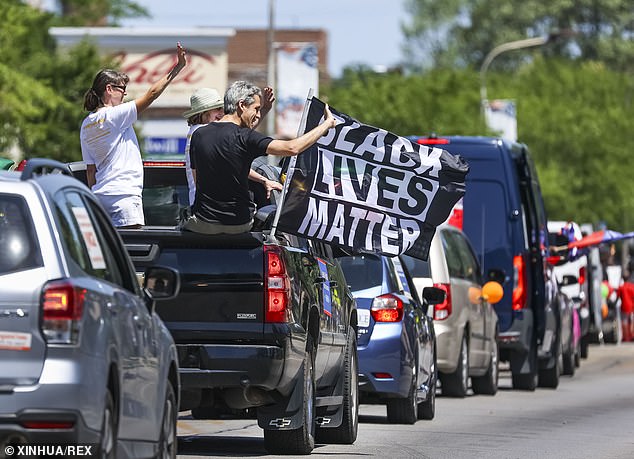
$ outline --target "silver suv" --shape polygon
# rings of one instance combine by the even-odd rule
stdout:
[[[51,160],[31,159],[22,173],[0,171],[0,454],[22,444],[91,445],[93,455],[100,457],[175,457],[179,386],[176,349],[168,330],[154,312],[154,299],[173,298],[179,288],[179,274],[171,268],[151,267],[145,273],[143,290],[139,285],[134,269],[121,240],[106,214],[87,187],[72,177],[66,165]]]
[[[464,397],[467,393],[470,376],[474,393],[494,395],[497,391],[499,358],[497,342],[498,318],[492,304],[496,301],[488,298],[488,287],[484,290],[479,264],[467,238],[461,230],[449,225],[440,225],[431,242],[429,257],[429,270],[423,269],[425,264],[411,257],[403,257],[417,289],[420,293],[424,287],[433,286],[443,289],[446,293],[445,301],[434,306],[434,323],[437,345],[437,364],[443,396]]]

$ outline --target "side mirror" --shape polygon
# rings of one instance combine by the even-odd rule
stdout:
[[[504,293],[503,288],[501,284],[495,281],[488,281],[482,288],[482,297],[490,304],[495,304],[499,302],[502,298]]]
[[[566,286],[578,284],[578,279],[576,276],[572,275],[564,275],[560,284],[562,286]]]
[[[442,303],[445,299],[445,291],[439,288],[435,287],[425,287],[423,289],[422,296],[424,300],[430,305],[434,305]]]
[[[148,296],[153,300],[163,300],[172,299],[176,297],[180,289],[180,277],[177,271],[171,268],[155,266],[146,269],[144,276],[143,289]]]

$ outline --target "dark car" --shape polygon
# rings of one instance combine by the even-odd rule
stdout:
[[[555,388],[559,383],[561,346],[561,311],[556,280],[546,260],[549,253],[547,219],[537,173],[526,145],[490,137],[451,136],[447,137],[411,137],[415,142],[439,147],[461,156],[469,163],[470,171],[466,178],[466,191],[463,200],[463,230],[469,238],[486,274],[493,278],[500,277],[504,290],[503,299],[494,306],[499,322],[500,360],[510,362],[513,388],[533,391],[537,385]]]
[[[388,422],[412,424],[418,419],[433,419],[435,412],[435,395],[437,375],[435,339],[433,322],[427,302],[421,304],[410,277],[399,257],[390,258],[372,254],[339,257],[339,259],[348,283],[357,301],[359,375],[359,389],[361,402],[387,405]],[[435,293],[443,299],[445,294],[434,287],[423,293],[432,303],[430,293]]]

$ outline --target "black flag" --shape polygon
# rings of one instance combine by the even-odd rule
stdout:
[[[364,124],[331,108],[338,124],[310,148],[298,156],[294,168],[288,171],[289,182],[278,225],[280,230],[337,245],[354,253],[373,252],[394,256],[402,253],[427,260],[430,243],[437,226],[446,220],[454,205],[464,194],[468,166],[462,157],[452,155],[445,150],[414,144],[409,140],[378,128]],[[319,124],[323,117],[324,103],[318,99],[310,98],[305,133]]]

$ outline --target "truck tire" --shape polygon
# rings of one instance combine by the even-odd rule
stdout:
[[[441,374],[442,390],[443,396],[448,396],[452,397],[463,398],[467,395],[469,374],[469,351],[467,339],[465,334],[463,334],[459,355],[458,362],[456,369],[453,373]]]
[[[532,349],[529,350],[529,372],[527,373],[512,372],[512,385],[513,389],[518,390],[534,391],[536,389],[538,381],[538,369],[536,344],[534,342]]]
[[[499,371],[499,363],[497,339],[497,336],[493,343],[489,366],[486,373],[482,376],[471,378],[473,392],[476,394],[489,395],[495,395],[498,389]]]
[[[343,417],[341,425],[335,428],[317,428],[317,439],[319,443],[342,444],[352,444],[356,441],[358,429],[358,411],[359,407],[358,376],[357,348],[356,335],[355,331],[350,327],[348,332],[344,365],[344,388],[342,408],[343,410]]]
[[[292,454],[303,455],[310,454],[314,448],[315,442],[315,402],[316,398],[314,374],[314,363],[312,339],[309,336],[306,354],[303,364],[303,396],[302,411],[303,423],[301,427],[291,430],[264,430],[264,441],[266,450],[272,454]]]

